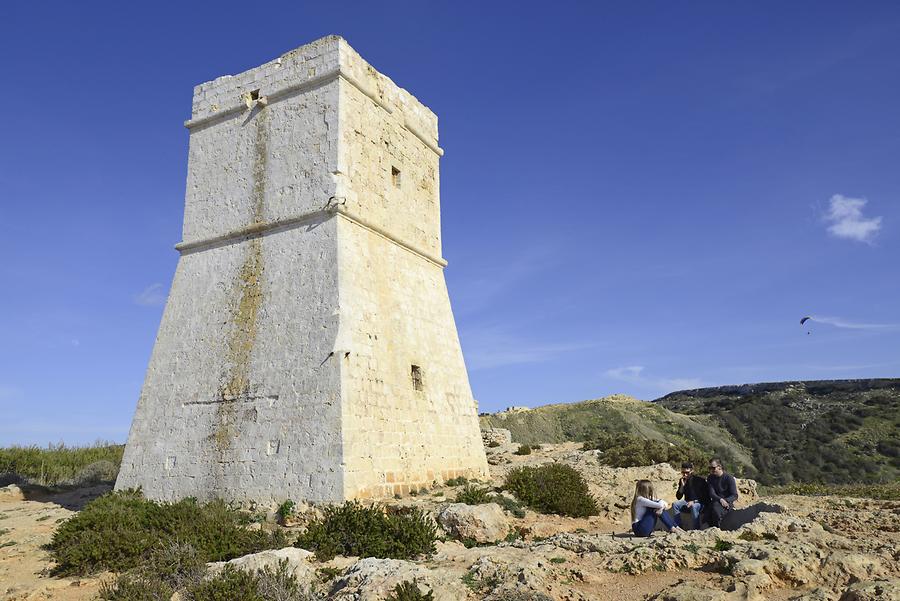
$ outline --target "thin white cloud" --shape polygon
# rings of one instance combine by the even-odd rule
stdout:
[[[667,392],[679,390],[684,390],[701,388],[707,385],[699,378],[689,378],[679,377],[675,378],[655,377],[651,377],[644,374],[645,366],[633,365],[614,368],[608,370],[604,372],[607,377],[632,384]]]
[[[881,228],[882,217],[867,217],[863,215],[863,209],[867,203],[867,199],[846,197],[837,193],[831,197],[828,211],[824,214],[824,220],[829,223],[828,232],[835,237],[854,240],[871,244],[875,236]]]
[[[486,263],[479,256],[478,263],[468,268],[467,277],[457,282],[450,291],[455,313],[459,315],[477,314],[488,308],[496,307],[499,302],[535,280],[538,274],[551,268],[559,263],[558,249],[544,246],[531,248],[515,256],[497,258],[494,262]]]
[[[166,291],[161,283],[153,283],[140,293],[134,296],[134,301],[135,303],[142,306],[157,306],[162,305],[165,303],[167,296]]]
[[[811,316],[810,320],[815,322],[822,323],[845,329],[864,330],[893,330],[900,329],[900,324],[892,323],[864,323],[849,321],[839,317],[817,316]]]

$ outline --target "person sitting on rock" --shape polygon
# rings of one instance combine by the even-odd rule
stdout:
[[[682,513],[690,513],[693,518],[693,528],[697,530],[700,526],[700,518],[702,509],[708,506],[708,485],[705,479],[693,473],[694,467],[692,462],[683,462],[681,468],[682,475],[676,493],[676,500],[672,506],[675,516],[674,521],[677,526],[682,527]]]
[[[665,510],[669,507],[666,502],[655,497],[653,486],[649,480],[639,480],[636,484],[635,492],[631,505],[632,530],[635,535],[641,537],[649,537],[656,527],[658,520],[662,521],[668,532],[680,531],[681,529],[675,525],[670,515]]]
[[[710,526],[719,526],[722,519],[727,512],[733,509],[734,504],[738,497],[736,481],[732,475],[726,473],[720,459],[714,457],[709,464],[709,470],[710,474],[707,480],[710,502],[707,514],[707,520]]]

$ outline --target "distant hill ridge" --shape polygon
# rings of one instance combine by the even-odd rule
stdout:
[[[727,386],[673,392],[653,402],[678,413],[709,418],[726,430],[745,447],[751,450],[758,480],[765,483],[784,484],[795,482],[836,483],[867,482],[895,482],[900,474],[900,378],[798,381]]]
[[[514,441],[525,444],[592,441],[602,435],[631,434],[651,440],[686,445],[726,457],[739,473],[754,474],[751,452],[740,445],[732,435],[708,418],[678,414],[660,405],[639,400],[626,395],[617,394],[606,397],[578,402],[547,405],[524,411],[520,409],[480,415],[482,428],[498,427],[510,430]]]
[[[900,476],[900,378],[768,382],[677,391],[648,403],[621,394],[588,401],[548,405],[525,411],[518,410],[481,415],[481,426],[510,429],[514,441],[529,444],[545,442],[588,441],[605,434],[627,434],[677,444],[687,444],[721,456],[734,471],[769,485],[799,482],[831,484],[896,482]]]
[[[837,391],[843,391],[847,392],[891,388],[900,388],[900,378],[877,378],[872,379],[813,380],[755,383],[736,385],[730,385],[683,390],[670,393],[653,401],[658,402],[671,398],[685,397],[704,398],[719,395],[745,395],[779,391],[792,387],[803,386],[810,394],[826,394]]]

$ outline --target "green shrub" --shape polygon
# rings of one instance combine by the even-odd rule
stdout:
[[[317,574],[323,582],[327,582],[335,578],[343,573],[343,569],[335,567],[330,567],[327,566],[316,569]]]
[[[265,549],[283,547],[288,543],[283,532],[252,531],[245,528],[247,517],[219,501],[200,503],[191,498],[174,503],[158,503],[144,499],[138,489],[107,494],[92,502],[57,529],[48,547],[57,565],[53,573],[60,575],[83,575],[105,570],[124,572],[145,562],[155,548],[177,543],[191,545],[203,562],[226,560]]]
[[[539,512],[579,517],[597,515],[598,511],[595,499],[589,493],[587,484],[581,474],[572,467],[555,462],[537,467],[522,467],[514,469],[507,475],[503,488],[511,491],[525,504]]]
[[[489,489],[485,488],[481,488],[466,484],[457,494],[455,499],[457,503],[464,503],[470,505],[477,505],[492,502],[493,500],[489,495]]]
[[[265,601],[313,601],[320,598],[314,590],[301,584],[290,570],[288,559],[280,560],[277,568],[273,570],[268,566],[256,572],[257,582],[257,590]]]
[[[519,503],[514,500],[502,495],[495,495],[488,501],[497,503],[506,510],[511,512],[516,518],[524,518],[526,514],[524,508]]]
[[[424,593],[420,590],[415,582],[411,581],[406,581],[396,585],[394,589],[393,594],[387,597],[385,601],[433,601],[433,594],[431,591]]]
[[[514,454],[519,455],[527,455],[531,454],[532,450],[530,446],[525,444],[523,444],[519,446],[519,447],[514,453]]]
[[[287,518],[293,514],[295,508],[295,504],[292,500],[288,499],[283,502],[277,509],[276,512],[279,522],[284,522]]]
[[[437,535],[436,522],[417,508],[405,508],[388,511],[380,505],[366,506],[354,500],[338,506],[326,507],[322,518],[311,523],[308,528],[298,539],[295,546],[314,551],[318,559],[326,561],[337,555],[401,559],[409,559],[423,554],[428,555],[434,552],[434,545]]]
[[[452,478],[445,481],[445,485],[453,487],[458,486],[464,485],[464,484],[468,483],[468,479],[463,476],[457,476],[459,477]]]
[[[599,459],[601,463],[613,467],[630,467],[651,465],[659,463],[669,463],[677,468],[683,461],[690,461],[697,465],[706,465],[710,458],[708,454],[694,447],[681,444],[671,444],[663,441],[646,439],[642,437],[629,434],[602,434],[587,442],[582,445],[583,450],[598,450],[603,451]]]
[[[261,594],[259,590],[259,577],[255,574],[245,571],[236,569],[227,564],[222,571],[214,577],[200,583],[191,589],[190,594],[191,601],[267,601]]]
[[[194,601],[313,601],[319,598],[312,589],[305,588],[291,572],[287,560],[281,560],[275,569],[266,567],[254,573],[237,569],[229,565],[213,577],[198,583],[186,589],[184,598]]]
[[[116,478],[124,450],[124,445],[99,442],[93,445],[81,447],[72,447],[61,444],[41,448],[36,446],[14,446],[0,449],[0,475],[9,474],[18,476],[33,484],[48,486],[66,485],[77,486],[102,482],[114,482]]]
[[[713,549],[717,551],[727,551],[733,549],[733,543],[725,540],[720,539],[716,539]]]
[[[174,590],[178,590],[192,586],[201,580],[206,570],[206,563],[196,548],[192,545],[180,542],[171,542],[162,544],[151,550],[147,561],[137,569],[152,577],[159,579]]]
[[[125,573],[117,577],[114,581],[102,583],[99,593],[99,599],[106,601],[169,601],[174,591],[173,589],[160,580],[145,574],[139,574]]]

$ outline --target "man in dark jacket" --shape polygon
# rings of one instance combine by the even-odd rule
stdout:
[[[676,500],[672,505],[676,525],[682,528],[681,519],[683,513],[691,513],[693,517],[693,529],[700,528],[700,517],[702,509],[708,506],[708,485],[705,479],[693,473],[695,469],[692,462],[683,462],[681,468],[682,475],[676,493]]]
[[[711,526],[719,526],[722,518],[727,512],[733,509],[734,502],[738,499],[736,480],[732,475],[725,473],[722,463],[718,458],[711,460],[709,466],[710,475],[707,479],[710,502],[707,520]]]

